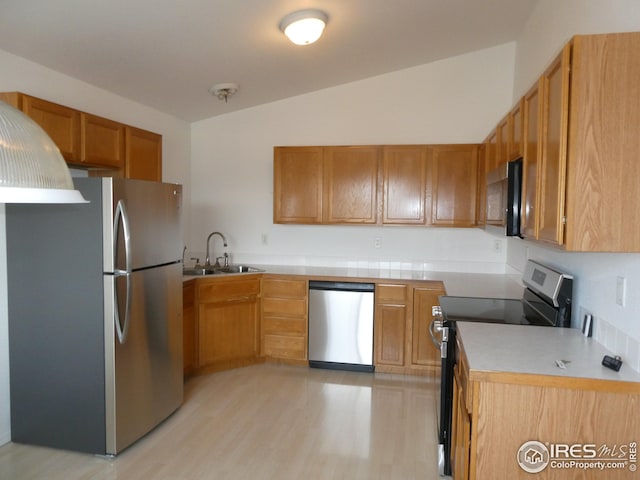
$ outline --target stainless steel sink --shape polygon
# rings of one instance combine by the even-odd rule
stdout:
[[[257,273],[264,272],[264,270],[254,267],[246,265],[232,264],[227,267],[209,267],[187,268],[183,269],[183,275],[194,276],[202,276],[218,274],[247,273]]]
[[[254,267],[246,265],[240,265],[232,264],[227,267],[222,267],[216,270],[217,272],[222,273],[255,273],[264,272],[264,270]]]
[[[212,268],[205,268],[201,267],[199,268],[184,268],[183,271],[183,275],[194,276],[199,276],[210,275],[218,273],[217,271]]]

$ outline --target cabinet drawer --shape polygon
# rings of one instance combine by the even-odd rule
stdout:
[[[306,359],[306,340],[304,337],[300,337],[273,335],[265,335],[263,345],[264,355],[281,358],[302,360]]]
[[[262,286],[262,293],[264,297],[298,298],[304,299],[307,295],[307,284],[306,280],[297,280],[285,279],[270,278],[266,279],[263,279]]]
[[[263,314],[275,314],[299,316],[307,316],[307,305],[306,300],[302,299],[265,298],[263,298],[262,306]]]
[[[408,295],[408,285],[396,284],[378,284],[376,287],[375,297],[378,304],[385,303],[406,304]]]
[[[307,323],[305,318],[287,318],[275,316],[265,316],[263,319],[263,330],[265,335],[275,334],[281,335],[306,336],[307,327]]]
[[[198,296],[199,302],[207,302],[219,300],[227,300],[255,295],[259,294],[260,290],[260,282],[258,277],[252,278],[242,278],[241,280],[223,279],[217,279],[207,282],[203,282],[198,285]]]

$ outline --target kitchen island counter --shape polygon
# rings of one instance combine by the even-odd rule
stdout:
[[[597,380],[633,383],[632,388],[640,393],[640,374],[624,363],[618,373],[601,365],[604,355],[615,355],[593,339],[584,337],[578,329],[465,322],[457,322],[457,331],[468,361],[470,380],[506,377],[510,374],[558,377],[559,381],[565,382],[570,379]]]

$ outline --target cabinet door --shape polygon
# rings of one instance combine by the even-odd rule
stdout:
[[[126,160],[126,178],[156,181],[162,181],[162,136],[158,134],[133,127],[127,126],[125,130]]]
[[[497,131],[495,128],[487,137],[484,142],[485,148],[485,163],[486,173],[492,170],[498,166],[498,136]]]
[[[523,99],[522,99],[516,103],[509,115],[509,129],[508,152],[507,160],[509,161],[517,159],[523,156],[524,119]]]
[[[383,151],[383,224],[425,224],[426,158],[426,146],[384,146]]]
[[[405,366],[405,339],[407,308],[405,305],[393,305],[383,304],[381,305],[376,305],[375,314],[375,341],[376,350],[375,354],[376,364],[399,366]]]
[[[76,110],[60,105],[26,95],[22,95],[22,111],[42,127],[45,132],[49,135],[59,149],[64,159],[69,163],[76,164],[81,162],[80,148],[81,143],[80,130],[80,112]]]
[[[438,290],[414,288],[413,311],[412,340],[412,365],[416,365],[430,367],[435,369],[440,366],[440,352],[432,342],[429,330],[429,326],[433,318],[432,311],[432,307],[438,305],[438,296],[444,294],[444,290]]]
[[[185,375],[190,373],[196,366],[196,323],[195,300],[195,288],[194,281],[189,281],[183,285],[183,367]]]
[[[410,287],[406,284],[377,284],[375,295],[376,303],[374,325],[375,365],[405,366],[405,344],[407,337],[407,318]]]
[[[457,375],[454,375],[453,396],[452,429],[451,461],[453,478],[465,480],[469,479],[471,433],[471,420],[466,407],[465,398],[463,391],[460,385],[460,380]]]
[[[563,242],[564,226],[565,186],[569,88],[570,46],[568,44],[543,75],[542,79],[543,85],[542,108],[543,115],[541,176],[540,187],[539,228],[538,239],[560,246]]]
[[[379,147],[373,146],[351,146],[347,147],[324,147],[324,182],[325,187],[324,214],[324,223],[335,223],[376,224],[378,219],[378,201]]]
[[[274,152],[274,223],[284,223],[317,224],[322,223],[323,163],[323,154],[322,147],[275,147]]]
[[[81,115],[81,136],[82,140],[81,157],[81,162],[89,165],[104,166],[108,166],[116,168],[123,168],[125,164],[125,129],[124,125],[114,121],[88,114],[83,112]]]
[[[205,366],[223,361],[254,357],[258,355],[258,304],[256,296],[250,296],[213,303],[200,303],[199,307],[198,330],[198,366]]]
[[[477,187],[476,223],[476,225],[482,226],[486,224],[487,218],[486,212],[487,208],[487,194],[486,167],[487,163],[486,153],[487,147],[484,143],[478,147],[478,164]]]
[[[431,215],[430,224],[435,225],[465,227],[476,226],[477,185],[478,177],[478,145],[438,145],[428,147],[428,158],[430,170],[431,200]]]
[[[509,148],[509,133],[510,129],[509,124],[509,115],[507,114],[499,123],[496,128],[497,138],[497,145],[496,164],[496,168],[507,162],[508,158]]]
[[[537,219],[539,204],[540,155],[541,151],[540,145],[541,119],[540,111],[541,105],[541,80],[524,96],[524,108],[525,124],[523,166],[523,197],[522,220],[522,232],[525,237],[536,239],[538,234],[537,225]]]

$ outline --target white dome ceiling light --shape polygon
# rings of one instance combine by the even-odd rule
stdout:
[[[88,203],[79,191],[75,190],[68,168],[57,146],[39,125],[25,114],[0,100],[0,203],[41,203],[45,204]]]
[[[322,34],[328,19],[328,15],[319,10],[312,9],[294,12],[286,16],[280,23],[279,28],[295,45],[308,45],[317,41]]]
[[[209,93],[214,96],[215,96],[220,100],[224,100],[227,104],[228,99],[236,93],[240,89],[236,83],[221,83],[213,85],[209,88]]]

